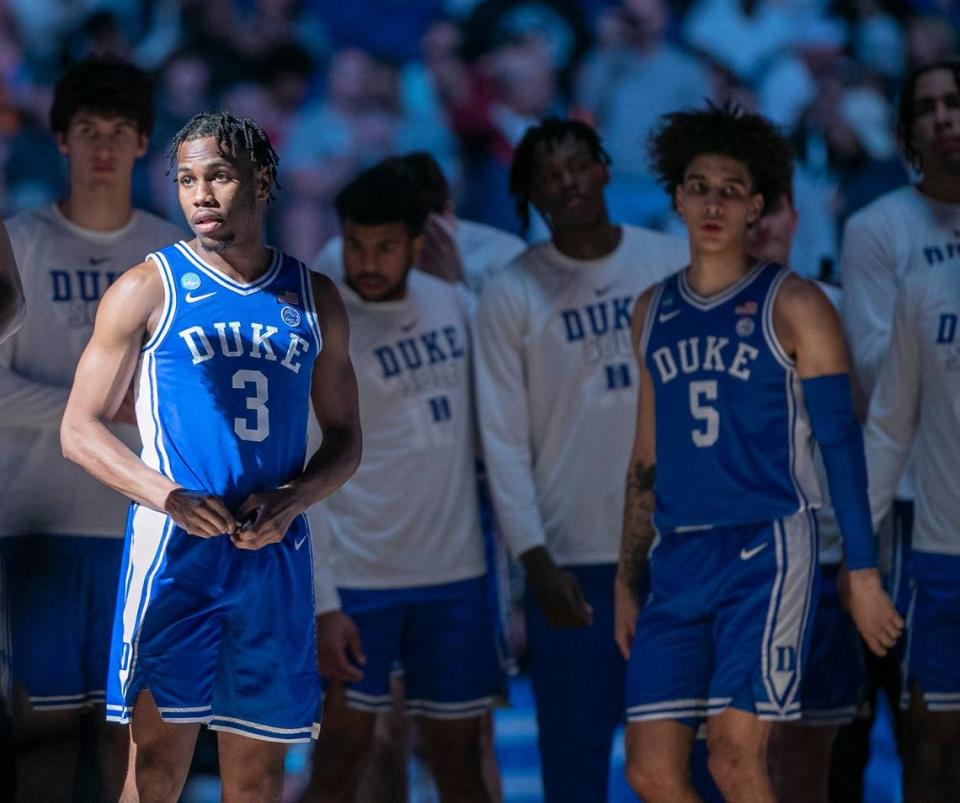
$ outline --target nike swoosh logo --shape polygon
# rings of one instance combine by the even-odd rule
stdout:
[[[299,550],[307,539],[309,536],[305,535],[295,542],[295,550]]]
[[[750,549],[742,549],[740,553],[740,558],[745,561],[748,560],[756,555],[760,552],[766,547],[766,542]]]
[[[415,327],[419,320],[418,317],[408,324],[400,326],[403,332],[408,333]]]
[[[195,295],[191,292],[188,292],[185,296],[186,302],[190,304],[198,302],[210,297],[216,294],[216,291],[212,291],[207,293],[199,295]]]
[[[603,287],[595,288],[595,292],[598,297],[602,296],[609,292],[613,287],[615,283],[611,283]]]
[[[658,323],[665,323],[679,315],[683,311],[678,309],[667,313],[661,313],[658,317]]]
[[[109,261],[111,257],[107,256],[107,257],[94,258],[94,257],[89,258],[89,265],[95,266],[103,263]]]

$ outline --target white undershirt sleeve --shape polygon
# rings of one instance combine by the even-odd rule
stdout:
[[[916,323],[919,310],[914,300],[916,284],[909,284],[897,299],[893,319],[893,327],[888,350],[871,399],[865,433],[866,458],[868,467],[871,513],[875,530],[879,528],[880,521],[890,508],[895,496],[899,479],[908,460],[917,429],[921,394],[921,360]]]
[[[521,288],[512,276],[503,275],[488,283],[481,297],[473,326],[475,341],[475,389],[486,470],[500,529],[515,558],[535,547],[545,545],[544,528],[538,504],[533,468],[524,348],[525,311]]]
[[[854,218],[847,224],[843,239],[841,262],[843,286],[843,318],[845,331],[856,376],[868,399],[872,394],[883,359],[889,344],[891,325],[897,290],[897,276],[892,245],[881,234]]]

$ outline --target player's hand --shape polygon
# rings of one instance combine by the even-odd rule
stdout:
[[[559,628],[581,628],[593,623],[593,607],[586,601],[579,583],[575,575],[557,566],[543,547],[538,547],[524,554],[523,561],[527,571],[527,578],[532,592],[543,614],[551,626]]]
[[[295,490],[288,485],[270,491],[251,494],[238,509],[236,517],[240,524],[230,538],[237,548],[255,550],[282,540],[293,521],[303,510]]]
[[[635,589],[628,586],[618,574],[614,581],[615,640],[619,649],[625,660],[629,658],[641,606]]]
[[[237,522],[220,497],[202,492],[189,490],[184,488],[176,488],[168,494],[164,503],[164,510],[174,523],[191,535],[202,537],[209,537],[233,533],[237,526]]]
[[[364,665],[366,661],[358,631],[352,619],[340,611],[336,610],[322,614],[316,618],[316,629],[319,671],[328,680],[347,682],[359,682],[363,677],[363,673],[359,667]]]
[[[424,243],[417,266],[423,271],[452,284],[464,281],[465,276],[462,262],[451,225],[445,218],[435,213],[430,213],[424,228]]]
[[[872,652],[879,656],[883,656],[895,645],[905,625],[882,586],[878,570],[873,568],[841,572],[838,583],[851,617],[862,637]]]

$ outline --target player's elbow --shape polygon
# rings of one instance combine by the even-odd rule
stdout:
[[[83,446],[87,439],[84,437],[82,424],[68,403],[68,405],[61,422],[60,436],[61,451],[65,459],[78,464],[83,465],[84,453]]]

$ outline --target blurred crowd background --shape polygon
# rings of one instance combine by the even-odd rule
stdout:
[[[957,52],[960,6],[956,0],[462,0],[0,0],[0,211],[5,216],[59,196],[66,177],[46,120],[53,84],[65,66],[89,54],[109,52],[132,60],[157,76],[157,122],[148,155],[137,168],[134,203],[181,222],[165,153],[167,141],[194,112],[221,107],[253,118],[266,128],[280,156],[280,194],[269,215],[270,241],[306,261],[337,231],[332,199],[343,185],[360,170],[393,153],[426,149],[438,159],[455,189],[458,215],[514,231],[519,228],[506,192],[511,151],[527,127],[547,113],[580,117],[598,127],[614,163],[608,200],[614,220],[665,229],[673,226],[667,197],[649,177],[645,142],[659,115],[681,108],[730,101],[768,115],[788,133],[796,149],[795,203],[801,215],[792,264],[801,274],[836,277],[839,232],[850,213],[908,179],[896,147],[895,106],[901,80],[910,68]],[[533,240],[545,234],[542,223],[527,234]]]

